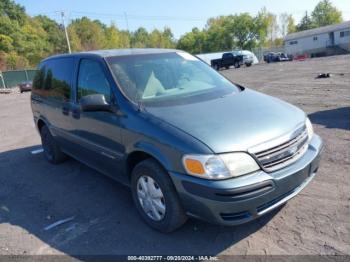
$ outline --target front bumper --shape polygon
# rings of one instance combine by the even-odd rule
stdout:
[[[247,65],[248,64],[253,64],[253,59],[244,59],[243,62],[243,64]]]
[[[266,173],[262,171],[255,172],[251,174],[235,178],[218,181],[214,181],[206,180],[186,175],[170,172],[171,177],[178,192],[183,205],[188,215],[214,223],[226,225],[235,225],[245,223],[263,215],[283,204],[296,195],[313,179],[318,169],[320,158],[323,148],[323,142],[319,136],[314,135],[305,154],[294,163],[280,170],[270,173]]]

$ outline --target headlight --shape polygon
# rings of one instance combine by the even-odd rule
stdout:
[[[314,133],[311,121],[310,122],[309,118],[306,118],[306,122],[305,123],[307,130],[308,135],[308,139],[309,141],[311,140]]]
[[[183,164],[188,174],[206,179],[215,179],[217,180],[240,176],[256,171],[260,169],[255,160],[249,155],[245,153],[227,153],[229,154],[211,155],[185,155],[183,158]]]

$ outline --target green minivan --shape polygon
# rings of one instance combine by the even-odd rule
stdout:
[[[278,99],[232,83],[199,59],[183,51],[164,49],[124,49],[120,50],[105,50],[53,56],[43,60],[34,79],[31,102],[35,124],[40,134],[46,159],[53,164],[61,163],[69,156],[130,187],[135,206],[146,223],[159,231],[170,232],[182,226],[189,216],[224,225],[238,225],[255,219],[282,205],[301,191],[314,177],[318,169],[323,143],[320,137],[313,132],[312,125],[304,112],[296,107]]]

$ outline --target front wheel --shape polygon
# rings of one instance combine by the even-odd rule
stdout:
[[[164,233],[173,231],[183,225],[186,221],[187,217],[182,207],[176,191],[168,174],[154,159],[148,159],[139,163],[132,171],[131,186],[132,194],[134,202],[139,213],[146,223],[153,228]]]

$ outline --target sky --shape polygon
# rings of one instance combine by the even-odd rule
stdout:
[[[46,15],[60,22],[61,20],[59,11],[64,11],[66,15],[66,23],[73,19],[86,16],[92,19],[98,19],[109,26],[113,22],[121,29],[128,29],[133,31],[141,26],[145,27],[149,31],[157,28],[161,29],[167,26],[171,28],[176,39],[185,33],[189,31],[194,27],[203,28],[208,18],[222,15],[226,15],[245,12],[256,15],[262,7],[266,7],[268,11],[278,14],[286,12],[293,15],[297,23],[306,11],[311,12],[320,0],[291,0],[287,1],[277,0],[246,0],[242,1],[236,0],[146,0],[92,0],[48,0],[44,1],[24,0],[15,0],[15,2],[24,6],[29,15],[37,15],[41,14]],[[350,0],[330,0],[336,7],[343,12],[343,19],[350,20]]]

